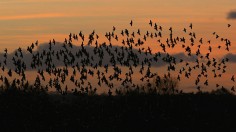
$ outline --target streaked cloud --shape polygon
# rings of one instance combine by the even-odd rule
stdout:
[[[229,59],[229,63],[230,62],[236,63],[236,54],[228,53],[230,54],[228,54],[224,57]]]
[[[229,12],[227,18],[230,19],[236,19],[236,10]]]
[[[192,62],[196,61],[196,56],[194,55],[190,57],[186,55],[182,52],[174,54],[169,54],[171,57],[175,58],[177,63],[182,59],[185,61]],[[139,53],[138,49],[132,49],[132,52],[137,55],[138,59],[139,57],[139,61],[136,65],[142,65],[140,64],[142,63],[138,63],[144,61],[146,59],[152,59],[156,56],[153,54],[154,55],[147,54],[146,56],[144,52]],[[160,52],[160,56],[158,56],[158,62],[152,61],[151,63],[153,67],[159,67],[164,66],[169,64],[169,63],[162,60],[167,57],[167,54],[165,53]],[[94,47],[92,46],[84,46],[84,48],[89,55],[94,57],[94,60],[90,62],[94,65],[99,64],[99,58],[94,52]],[[23,56],[24,56],[23,60],[29,68],[28,70],[33,70],[30,67],[32,59],[32,54],[25,50],[23,50]],[[33,54],[38,53],[42,54],[44,51],[49,52],[49,44],[47,43],[43,43],[38,46],[36,50],[33,51]],[[5,66],[12,69],[16,68],[15,67],[14,64],[13,64],[11,59],[15,56],[15,52],[11,52],[13,53],[8,54],[7,62],[10,62]],[[57,42],[55,46],[53,44],[52,49],[52,50],[56,52],[61,52],[59,51],[64,50],[62,42]],[[110,61],[112,56],[109,55],[108,52],[104,52],[103,64],[106,65],[111,65]],[[53,64],[57,67],[63,66],[64,64],[63,60],[58,60],[56,56],[52,56]],[[69,49],[74,56],[76,56],[77,51],[81,51],[82,47],[78,45],[74,45],[72,46],[74,47]],[[122,50],[122,46],[111,46],[113,47],[109,48],[114,54],[116,59],[118,55],[118,54],[115,53],[116,48],[121,54]],[[82,57],[76,58],[74,64],[78,63],[82,62],[80,61],[84,59],[88,56],[84,56]],[[129,55],[130,50],[128,53],[124,52],[124,55],[123,60],[127,60]],[[4,53],[0,52],[0,60],[4,60]],[[46,64],[43,64],[41,68],[46,70]],[[45,61],[45,57],[43,61]],[[130,61],[131,65],[132,61]]]
[[[0,20],[16,20],[27,19],[31,19],[46,18],[51,18],[64,17],[69,16],[65,14],[53,13],[45,13],[43,14],[35,14],[21,15],[7,16],[0,16]]]

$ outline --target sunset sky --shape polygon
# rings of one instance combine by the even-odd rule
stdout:
[[[37,40],[41,43],[47,42],[51,39],[55,38],[58,41],[63,41],[65,37],[67,37],[70,32],[77,33],[81,30],[85,33],[91,33],[94,28],[98,34],[105,34],[105,32],[112,30],[112,26],[116,26],[118,30],[129,28],[129,23],[131,19],[134,21],[134,28],[140,28],[144,30],[149,30],[148,25],[149,20],[153,20],[167,29],[171,26],[175,29],[177,35],[181,35],[181,32],[184,27],[188,27],[189,23],[194,23],[194,30],[201,36],[209,37],[213,31],[228,37],[231,41],[236,42],[236,37],[234,37],[236,33],[236,20],[235,22],[236,17],[234,11],[236,11],[236,1],[234,0],[185,0],[130,0],[84,0],[49,0],[51,1],[43,0],[9,0],[7,1],[0,1],[0,50],[7,48],[11,51],[17,47],[25,47]],[[232,25],[231,29],[227,29],[228,22]],[[228,19],[230,12],[233,13],[231,19]],[[232,49],[236,52],[236,49],[233,45]]]
[[[48,41],[54,39],[58,42],[63,42],[65,38],[67,38],[70,33],[74,33],[78,34],[81,30],[86,36],[94,30],[95,30],[97,34],[104,36],[106,32],[111,32],[115,25],[117,34],[120,34],[120,31],[127,28],[132,31],[136,31],[140,28],[143,33],[149,30],[154,31],[148,24],[150,20],[163,27],[164,43],[169,34],[169,28],[173,27],[175,37],[176,36],[184,36],[183,28],[189,28],[189,23],[193,23],[193,30],[197,35],[197,39],[204,38],[206,44],[208,40],[212,40],[212,47],[217,49],[212,54],[219,58],[221,58],[228,53],[232,53],[236,57],[236,0],[164,0],[49,0],[9,0],[5,1],[1,0],[0,3],[0,53],[6,48],[11,52],[19,47],[26,48],[37,40],[38,40],[40,44],[50,42]],[[224,49],[218,51],[217,47],[220,42],[215,40],[214,36],[211,34],[215,32],[221,37],[230,39],[232,44],[230,48],[230,52],[225,52]],[[232,85],[225,80],[230,80],[230,77],[236,72],[233,67],[236,65],[236,63],[230,63],[229,70],[230,75],[225,75],[223,82],[230,85]],[[159,50],[154,43],[157,41],[149,39],[146,44],[151,47],[154,52]],[[184,50],[179,47],[167,52],[175,53],[184,52]],[[200,49],[207,52],[208,48],[204,46]],[[133,27],[129,24],[132,19],[133,21]],[[230,28],[228,28],[228,24],[232,24]],[[191,84],[191,86],[184,86],[187,87],[191,87],[195,84]],[[121,45],[121,43],[117,43],[116,44]]]
[[[0,0],[0,119],[0,129],[11,131],[15,129],[27,131],[75,131],[108,130],[112,131],[133,130],[151,131],[156,130],[199,130],[203,129],[216,130],[236,129],[234,122],[236,116],[234,107],[236,103],[236,0]]]

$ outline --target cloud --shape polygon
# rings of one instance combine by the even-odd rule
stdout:
[[[227,19],[236,19],[236,11],[232,11],[228,13]]]
[[[228,53],[230,54],[228,54],[223,58],[228,58],[229,60],[229,62],[236,63],[236,54]]]
[[[34,14],[22,15],[8,16],[0,16],[0,20],[17,20],[26,19],[30,19],[45,18],[55,18],[60,17],[64,17],[68,16],[66,14],[52,13],[46,13],[42,14]]]
[[[141,65],[145,60],[152,60],[150,64],[154,67],[159,67],[164,66],[170,64],[164,61],[163,62],[163,58],[168,58],[166,53],[160,53],[161,57],[157,56],[158,60],[157,62],[153,60],[155,55],[155,54],[149,55],[151,54],[145,54],[145,52],[141,52],[141,53],[136,49],[129,50],[122,52],[122,47],[120,46],[112,46],[107,49],[104,47],[98,48],[103,51],[104,56],[102,60],[102,65],[112,65],[111,60],[112,56],[114,55],[115,60],[118,65],[120,65],[120,62],[123,63],[127,63],[128,57],[129,59],[131,55],[131,53],[134,58],[135,56],[138,58],[139,62],[137,62],[137,65]],[[91,46],[83,46],[86,51],[82,50],[82,46],[75,46],[74,44],[73,48],[71,48],[67,47],[70,52],[74,55],[76,60],[75,60],[74,64],[80,64],[83,59],[84,61],[87,57],[85,54],[88,54],[90,57],[93,56],[93,60],[91,61],[90,59],[90,64],[94,64],[92,65],[99,64],[100,59],[97,54],[94,53],[95,48]],[[185,61],[192,62],[196,60],[196,56],[190,56],[192,57],[187,56],[183,53],[177,53],[179,54],[175,54],[169,55],[172,57],[176,59],[176,63],[177,63],[182,59]],[[31,64],[33,61],[32,57],[34,57],[29,52],[24,50],[23,53],[23,60],[26,64],[27,70],[32,70],[31,68]],[[33,51],[34,56],[35,55],[39,52],[40,56],[45,52],[49,52],[49,44],[43,43],[45,44],[40,44],[38,48]],[[56,67],[65,66],[65,64],[63,61],[64,55],[60,55],[60,59],[57,59],[56,55],[52,56],[52,62]],[[13,53],[8,54],[7,62],[7,67],[12,69],[16,68],[13,63],[12,58],[18,58],[16,57],[15,56],[15,52],[11,52]],[[56,45],[52,47],[55,54],[65,50],[62,43],[57,42]],[[45,69],[47,68],[46,64],[43,63],[39,68],[40,69]],[[4,57],[4,53],[0,53],[0,60],[4,60],[3,55]],[[124,55],[125,56],[121,59],[120,55],[117,54],[124,52]],[[133,66],[134,61],[130,60],[128,63]],[[78,57],[76,56],[77,53],[83,54],[85,55]],[[41,61],[44,62],[46,61],[46,57],[45,55]],[[108,55],[110,54],[105,50],[109,50],[111,53],[115,53],[113,55]],[[119,58],[122,60],[120,60],[119,62],[117,58]],[[118,50],[118,53],[117,53],[114,51]],[[70,58],[68,54],[67,56]]]

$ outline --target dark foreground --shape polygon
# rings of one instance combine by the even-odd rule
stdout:
[[[69,95],[65,96],[59,95],[35,94],[31,94],[11,92],[7,92],[0,95],[0,127],[1,131],[27,131],[31,132],[36,131],[48,132],[55,131],[62,131],[66,132],[77,131],[114,131],[170,131],[199,131],[207,130],[211,131],[215,130],[220,131],[236,131],[236,97],[232,95],[195,94],[167,95],[139,95],[115,96],[111,97],[107,96],[79,96]]]

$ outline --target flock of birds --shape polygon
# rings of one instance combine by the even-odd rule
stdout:
[[[97,40],[101,37],[93,31],[87,38],[85,36],[81,31],[77,34],[70,33],[68,38],[65,39],[59,50],[54,49],[57,44],[58,44],[54,39],[49,41],[48,48],[39,51],[35,50],[39,45],[38,41],[27,47],[27,50],[19,48],[14,52],[14,56],[9,60],[9,56],[7,48],[4,51],[3,58],[0,62],[1,71],[9,75],[1,74],[0,79],[4,87],[13,88],[25,89],[31,86],[31,85],[26,75],[27,70],[37,70],[37,75],[31,89],[42,89],[47,90],[50,88],[55,88],[60,94],[67,94],[69,90],[67,84],[64,83],[68,80],[76,86],[70,91],[77,93],[95,93],[98,87],[105,85],[110,89],[106,92],[110,95],[114,95],[114,88],[116,93],[120,93],[120,89],[115,88],[113,81],[119,81],[123,87],[131,87],[138,90],[145,89],[146,86],[142,85],[146,83],[149,88],[153,85],[151,80],[155,80],[155,86],[159,86],[172,77],[172,72],[178,72],[176,78],[179,82],[183,78],[190,78],[192,71],[196,70],[200,71],[196,77],[195,84],[197,89],[201,91],[203,85],[208,86],[209,84],[208,80],[210,71],[214,76],[214,78],[220,78],[226,71],[228,58],[224,58],[220,60],[210,56],[212,52],[213,48],[211,40],[206,40],[203,38],[198,38],[196,34],[193,30],[193,25],[192,23],[181,31],[188,37],[175,37],[173,34],[173,28],[171,27],[167,30],[170,34],[166,37],[163,36],[163,27],[155,23],[150,20],[149,25],[152,30],[150,31],[132,30],[124,29],[117,33],[117,29],[113,26],[112,31],[105,34],[107,41],[101,43]],[[195,60],[193,65],[181,58],[176,58],[167,52],[168,49],[173,49],[178,45],[183,49],[185,54],[190,57],[194,56]],[[229,39],[221,37],[215,31],[213,34],[215,39],[221,41],[225,45],[220,45],[216,48],[228,51],[230,50],[231,42]],[[156,64],[161,62],[164,62],[167,67],[166,73],[162,78],[156,70],[153,74],[150,69]],[[156,46],[161,51],[154,53],[151,47],[144,44],[148,43],[148,39],[156,39]],[[134,72],[134,68],[139,68],[140,78],[141,84],[136,84],[133,80]],[[165,91],[169,89],[173,90],[177,93],[184,92],[181,90],[176,90],[173,85],[169,88],[163,87],[161,90]],[[72,52],[75,46],[73,43],[81,41],[80,47],[76,52]],[[203,45],[208,47],[208,51],[205,55],[200,51]],[[121,67],[128,67],[128,72],[124,74],[126,77],[120,77],[123,72]],[[89,76],[95,80],[97,86],[88,79]],[[31,56],[31,60],[24,60],[25,55]],[[87,47],[92,47],[93,53],[88,52]],[[57,66],[54,62],[62,62],[62,66]],[[111,43],[119,43],[123,46],[115,46]],[[8,64],[14,64],[14,68],[9,68]],[[235,82],[234,74],[231,79],[232,83]],[[224,87],[219,84],[215,84],[217,88]],[[180,63],[182,63],[179,69],[175,66]],[[49,80],[45,79],[46,73],[50,78]],[[234,86],[231,86],[231,91],[235,91]],[[131,19],[130,26],[133,27],[133,22]],[[72,73],[69,73],[69,68],[72,68]],[[231,24],[228,24],[228,28],[230,28]],[[139,59],[141,55],[144,59]],[[43,81],[48,83],[43,85]],[[46,65],[45,69],[41,68]],[[30,62],[30,66],[26,64]],[[213,69],[209,71],[210,67]],[[106,61],[110,63],[105,63]]]

